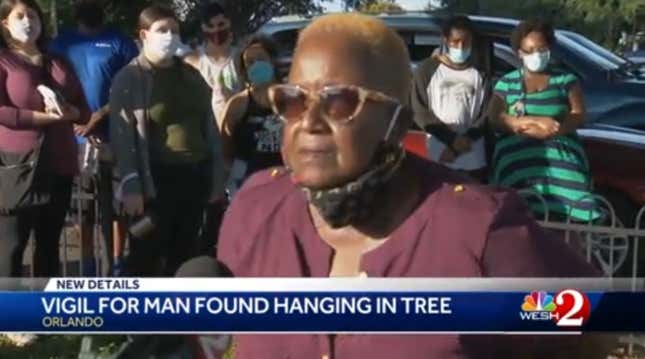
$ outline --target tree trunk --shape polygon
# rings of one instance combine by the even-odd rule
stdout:
[[[58,25],[57,6],[57,1],[55,0],[50,0],[50,14],[51,32],[52,38],[58,35]]]
[[[608,16],[607,23],[607,32],[606,36],[605,43],[608,48],[614,50],[616,49],[616,45],[614,39],[614,31],[616,19],[612,16]]]

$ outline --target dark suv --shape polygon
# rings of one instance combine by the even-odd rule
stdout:
[[[552,51],[552,61],[555,66],[578,76],[583,87],[588,114],[586,126],[578,131],[588,153],[597,191],[609,198],[625,224],[632,224],[638,207],[645,205],[645,76],[635,64],[614,54],[581,35],[570,31],[556,30],[557,41]],[[441,27],[445,17],[424,13],[406,13],[377,16],[398,32],[407,44],[413,66],[430,55],[441,43]],[[472,20],[483,36],[483,48],[487,49],[481,59],[492,74],[497,78],[519,67],[520,63],[510,47],[510,34],[519,21],[507,19],[472,16]],[[280,73],[286,76],[299,31],[312,20],[308,18],[290,16],[273,19],[259,31],[273,37],[279,45],[280,55],[278,63]],[[405,145],[419,153],[425,152],[425,134],[411,133]]]

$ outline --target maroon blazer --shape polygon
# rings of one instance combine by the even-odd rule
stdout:
[[[532,218],[524,201],[513,192],[464,182],[462,177],[440,165],[409,155],[406,160],[416,170],[423,184],[423,200],[405,222],[393,232],[387,242],[362,257],[361,269],[370,277],[565,277],[594,276],[598,274],[564,240],[545,231]],[[223,223],[218,246],[218,258],[238,277],[328,277],[333,251],[318,235],[310,218],[305,196],[291,181],[283,170],[268,170],[253,176],[236,195]],[[305,335],[260,336],[242,335],[236,338],[236,358],[318,358],[333,352],[332,358],[404,358],[408,359],[437,358],[520,357],[515,350],[519,341],[524,351],[546,347],[534,338],[491,337],[448,335],[339,335],[335,336]]]

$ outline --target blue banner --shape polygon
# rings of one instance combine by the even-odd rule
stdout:
[[[0,322],[0,332],[139,332],[143,333],[252,332],[417,332],[588,332],[599,331],[632,332],[645,330],[645,293],[613,292],[582,292],[575,290],[565,290],[556,293],[543,291],[523,292],[235,292],[0,292],[0,306],[3,318]]]

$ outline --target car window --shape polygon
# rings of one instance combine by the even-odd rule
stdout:
[[[608,58],[605,53],[600,53],[577,40],[572,39],[571,37],[562,35],[563,34],[558,33],[557,40],[560,45],[565,47],[572,52],[578,57],[585,60],[586,62],[590,63],[603,70],[615,70],[619,68],[621,64],[617,64],[612,58]]]
[[[278,47],[279,56],[284,56],[291,55],[295,46],[299,32],[299,29],[291,29],[277,32],[271,35],[275,42]]]
[[[596,54],[597,56],[601,57],[614,64],[616,67],[625,64],[627,60],[610,51],[605,48],[582,35],[574,32],[566,31],[558,31],[558,34],[563,36],[585,47]]]
[[[276,32],[270,35],[276,43],[278,53],[276,65],[277,74],[276,75],[279,80],[285,83],[291,64],[291,60],[300,29],[291,29]]]
[[[399,34],[407,45],[410,56],[410,59],[413,64],[420,62],[431,55],[440,45],[441,39],[438,33],[430,32],[424,32],[401,30]],[[271,35],[278,45],[279,58],[281,58],[280,64],[284,65],[288,65],[297,41],[299,29],[291,29],[276,32]]]
[[[399,31],[399,35],[402,37],[408,48],[410,59],[413,64],[417,64],[433,54],[432,53],[441,45],[441,39],[438,33],[426,32],[404,31]]]
[[[495,81],[496,80],[502,77],[506,74],[511,72],[519,68],[520,62],[513,52],[510,46],[498,43],[494,43],[493,75],[494,74]]]

